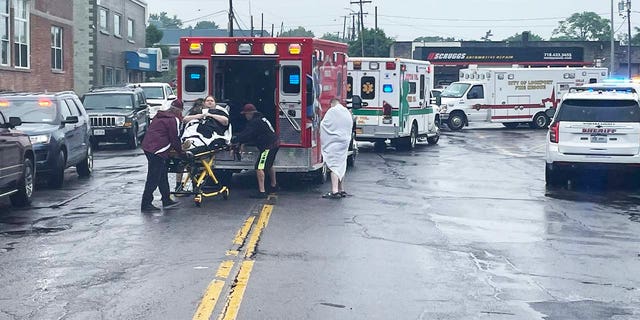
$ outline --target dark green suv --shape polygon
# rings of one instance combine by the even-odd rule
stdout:
[[[149,111],[144,92],[140,87],[112,87],[106,88],[95,89],[90,92],[85,94],[82,98],[82,102],[90,117],[92,131],[91,142],[95,150],[101,142],[122,142],[127,144],[130,148],[134,149],[138,147],[139,143],[146,132],[150,121],[149,116]]]

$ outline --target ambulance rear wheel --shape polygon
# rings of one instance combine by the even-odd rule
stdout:
[[[536,129],[543,129],[547,127],[548,127],[550,121],[548,116],[543,112],[539,112],[534,116],[533,120],[530,124],[530,127]]]
[[[460,112],[455,112],[450,114],[448,120],[447,124],[450,130],[454,131],[458,131],[462,129],[465,125],[466,121],[466,118],[464,114]]]
[[[414,149],[417,144],[418,134],[418,130],[417,126],[414,122],[411,129],[410,136],[408,137],[399,138],[394,141],[397,149],[401,150],[402,151],[409,151]]]

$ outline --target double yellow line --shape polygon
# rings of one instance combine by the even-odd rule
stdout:
[[[250,276],[254,263],[253,257],[262,232],[267,225],[273,209],[273,205],[264,204],[256,222],[256,215],[249,216],[236,234],[233,241],[233,248],[227,251],[226,255],[229,259],[220,263],[214,279],[209,285],[203,296],[193,317],[193,320],[209,320],[214,311],[223,291],[226,286],[228,292],[225,305],[221,307],[217,320],[231,320],[236,319]],[[237,266],[240,266],[232,281],[228,281],[230,276]]]

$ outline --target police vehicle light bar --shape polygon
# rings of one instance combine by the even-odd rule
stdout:
[[[569,89],[569,93],[590,92],[606,92],[629,93],[637,93],[636,89],[632,87],[613,86],[611,87],[573,87]]]

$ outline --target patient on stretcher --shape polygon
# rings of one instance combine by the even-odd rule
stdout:
[[[193,117],[188,116],[184,119],[189,121],[184,125],[184,129],[181,138],[183,145],[183,150],[195,153],[203,152],[223,148],[229,145],[232,135],[232,129],[229,123],[229,111],[224,107],[216,105],[213,109],[202,109],[201,113]]]

